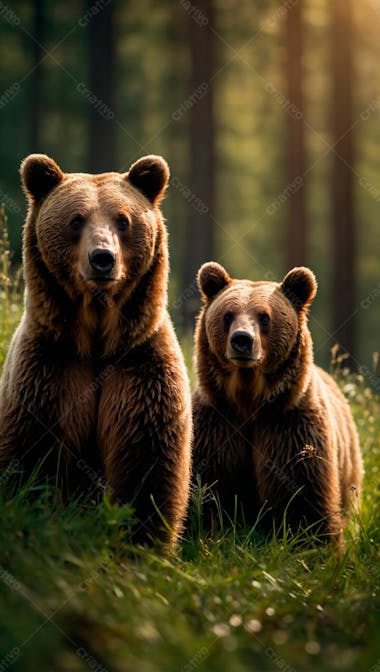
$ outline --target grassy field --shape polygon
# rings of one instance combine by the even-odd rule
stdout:
[[[165,557],[152,551],[130,548],[119,532],[119,522],[130,515],[129,510],[113,507],[106,501],[96,506],[90,502],[74,502],[64,510],[52,492],[43,487],[31,501],[26,490],[5,498],[14,477],[11,469],[0,477],[0,670],[27,672],[106,672],[218,672],[338,670],[380,672],[380,493],[379,489],[380,435],[379,401],[360,379],[343,378],[341,382],[352,403],[361,438],[366,471],[361,518],[346,531],[346,553],[338,560],[331,548],[303,549],[287,538],[268,541],[250,530],[226,532],[213,541],[201,534],[187,535],[175,557]],[[3,249],[3,269],[1,289],[0,365],[21,310],[19,294],[7,280],[7,258]]]

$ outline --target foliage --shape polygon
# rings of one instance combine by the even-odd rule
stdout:
[[[5,215],[4,209],[0,204],[0,291],[1,323],[0,332],[1,336],[0,343],[0,355],[2,362],[8,349],[9,340],[17,323],[22,311],[21,296],[21,268],[13,275],[11,271],[10,254],[10,248],[7,227],[7,219]]]

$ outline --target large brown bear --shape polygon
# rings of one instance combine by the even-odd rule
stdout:
[[[52,159],[44,155],[29,155],[21,165],[22,184],[29,201],[29,211],[24,231],[23,255],[26,289],[24,314],[11,342],[0,386],[0,469],[4,470],[12,460],[19,460],[26,477],[38,468],[41,475],[50,477],[67,492],[80,491],[95,483],[106,485],[113,501],[132,503],[138,522],[134,537],[137,542],[153,538],[170,543],[178,538],[186,514],[190,473],[191,418],[189,385],[183,359],[167,310],[168,253],[167,234],[159,207],[169,176],[168,166],[160,156],[147,156],[137,161],[126,174],[64,174]]]
[[[339,540],[344,521],[343,514],[349,511],[351,502],[359,499],[362,476],[362,464],[357,435],[348,404],[330,376],[314,364],[311,336],[307,326],[307,311],[317,289],[315,277],[309,269],[301,267],[292,269],[281,283],[232,280],[225,269],[217,263],[212,262],[202,265],[198,275],[199,288],[205,304],[198,318],[195,341],[195,362],[199,383],[193,398],[194,442],[194,477],[211,486],[227,521],[245,518],[246,523],[254,523],[260,512],[267,511],[267,523],[279,530],[285,515],[288,526],[295,532],[301,527],[310,526],[322,536]],[[204,511],[207,525],[215,515],[216,505],[209,501]]]

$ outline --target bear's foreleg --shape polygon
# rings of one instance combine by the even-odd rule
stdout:
[[[132,536],[134,542],[150,543],[157,540],[169,545],[175,543],[182,529],[187,510],[189,493],[191,424],[189,397],[186,393],[187,381],[182,380],[175,369],[169,372],[144,365],[139,369],[136,363],[129,368],[116,368],[108,377],[103,387],[99,410],[98,440],[104,465],[105,475],[111,499],[121,503],[130,503],[134,510],[136,521]]]
[[[259,421],[255,424],[253,446],[253,455],[254,467],[260,500],[269,507],[269,518],[273,518],[278,530],[284,521],[294,534],[301,528],[309,528],[311,536],[339,541],[343,527],[341,495],[337,460],[322,418],[317,422],[297,411],[291,411],[282,416],[273,414],[271,422],[264,425]]]
[[[211,405],[205,400],[200,392],[196,391],[193,397],[194,440],[193,447],[193,486],[195,490],[195,506],[202,511],[201,525],[204,530],[213,531],[225,525],[240,523],[253,524],[259,511],[256,487],[251,468],[251,424],[238,419],[231,419],[219,409]]]

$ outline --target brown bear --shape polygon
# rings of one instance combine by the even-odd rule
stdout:
[[[198,317],[195,339],[195,365],[199,382],[193,398],[194,446],[194,479],[212,486],[216,501],[226,521],[239,519],[253,525],[258,516],[278,530],[285,519],[289,529],[295,532],[309,526],[323,538],[329,537],[339,541],[344,520],[352,501],[359,499],[362,476],[362,464],[357,434],[348,404],[332,378],[313,363],[312,339],[307,324],[308,308],[316,293],[317,285],[312,270],[302,267],[292,269],[281,282],[233,280],[222,266],[211,261],[200,268],[198,282],[204,305]],[[206,525],[215,525],[217,504],[208,497],[205,513]]]
[[[19,460],[25,478],[37,470],[45,479],[50,477],[67,493],[78,492],[96,483],[105,484],[113,501],[132,504],[138,522],[133,539],[144,542],[154,539],[173,544],[181,531],[186,513],[190,478],[191,396],[185,365],[167,309],[168,254],[167,233],[159,207],[169,178],[168,164],[159,156],[147,156],[135,162],[127,173],[83,174],[65,174],[52,159],[45,155],[34,154],[26,158],[21,165],[22,183],[30,205],[23,236],[23,258],[26,289],[24,314],[11,342],[0,385],[0,469],[4,470],[12,460]]]

